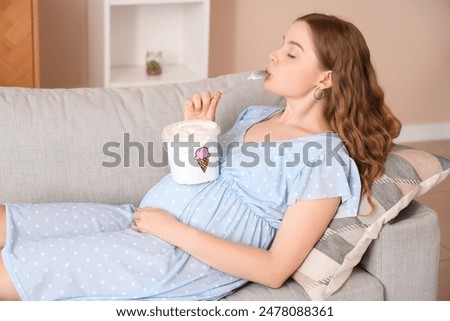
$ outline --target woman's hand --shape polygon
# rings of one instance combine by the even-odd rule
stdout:
[[[215,91],[213,95],[209,92],[205,92],[201,95],[197,93],[190,99],[185,100],[184,120],[203,119],[215,121],[216,108],[220,99],[221,95],[220,91]]]
[[[144,233],[151,234],[166,240],[170,234],[168,233],[173,233],[175,229],[175,225],[180,224],[174,216],[162,209],[158,208],[147,207],[145,208],[138,208],[134,215],[134,220],[131,226],[132,229],[138,232]]]

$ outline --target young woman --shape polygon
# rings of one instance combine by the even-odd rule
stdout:
[[[8,204],[0,207],[0,246],[3,250],[0,265],[0,298],[31,300],[87,299],[206,300],[221,299],[249,280],[272,287],[279,287],[301,264],[334,217],[356,216],[361,192],[369,193],[370,184],[383,172],[383,164],[392,145],[392,139],[399,134],[400,124],[384,103],[383,93],[377,82],[366,43],[358,29],[349,23],[332,16],[312,14],[298,18],[284,35],[282,46],[271,54],[264,86],[268,90],[287,99],[285,108],[253,106],[242,112],[232,129],[219,139],[223,147],[236,142],[241,144],[252,143],[252,152],[261,160],[253,166],[242,166],[246,155],[235,148],[226,150],[221,163],[221,176],[213,182],[190,186],[178,185],[168,176],[150,190],[136,211],[132,206],[114,206],[99,204]],[[185,119],[214,119],[220,93],[196,95],[185,104]],[[261,148],[269,136],[272,149]]]

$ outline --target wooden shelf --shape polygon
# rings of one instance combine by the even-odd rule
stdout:
[[[158,85],[163,84],[198,80],[202,78],[191,70],[189,67],[182,65],[169,64],[167,65],[163,65],[163,71],[161,75],[151,76],[146,74],[145,65],[117,66],[113,66],[111,69],[111,81],[109,85],[111,87],[143,86]]]
[[[204,1],[202,0],[111,0],[110,3],[111,6],[130,5],[136,5],[155,4],[175,4],[196,3],[200,3]]]
[[[88,81],[90,87],[119,87],[142,86],[191,81],[208,78],[210,0],[97,0],[88,2]],[[146,51],[162,51],[163,74],[156,76],[147,76],[145,66]]]

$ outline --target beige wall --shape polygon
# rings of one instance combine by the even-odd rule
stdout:
[[[87,85],[87,0],[39,0],[39,20],[40,52],[41,76],[41,87],[48,88],[59,88],[82,87]]]
[[[417,124],[450,121],[450,0],[242,0],[211,0],[210,76],[239,72],[263,68],[268,61],[268,54],[280,45],[282,37],[291,23],[297,16],[312,12],[320,12],[337,15],[351,21],[358,26],[365,36],[370,48],[380,81],[386,93],[386,100],[404,124]],[[40,0],[41,54],[42,87],[69,87],[86,86],[86,42],[86,0]]]

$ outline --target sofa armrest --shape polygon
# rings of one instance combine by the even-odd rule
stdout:
[[[361,262],[361,266],[367,271],[374,276],[383,284],[385,300],[436,300],[437,288],[440,242],[440,236],[437,215],[433,210],[417,202],[414,201],[393,220],[384,226],[378,238],[369,247]]]

